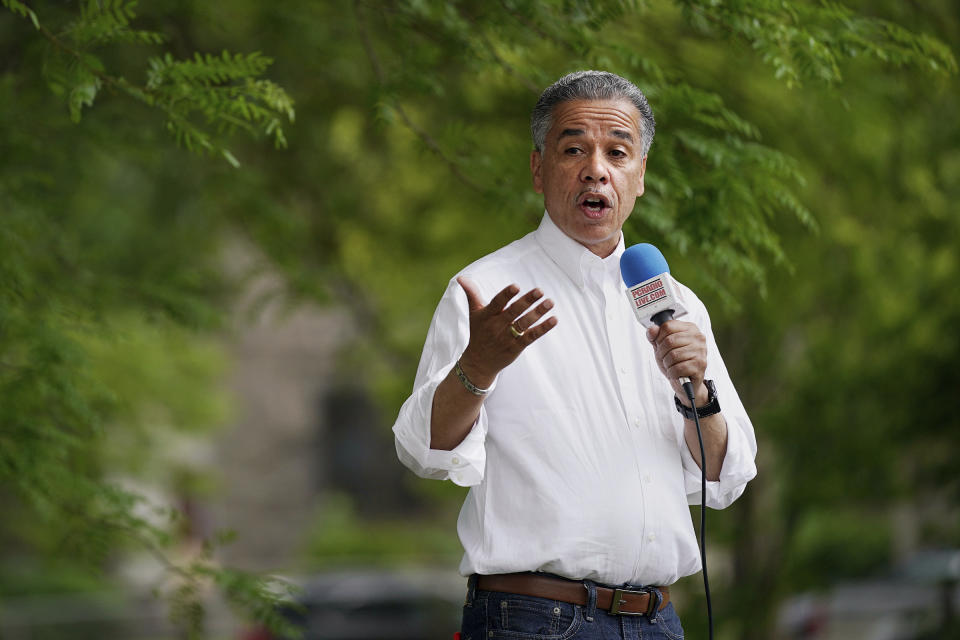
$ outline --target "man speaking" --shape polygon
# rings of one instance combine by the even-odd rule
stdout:
[[[534,109],[531,124],[534,147],[530,160],[534,188],[544,196],[545,214],[537,230],[468,266],[449,283],[429,328],[412,395],[404,404],[393,428],[400,460],[417,474],[470,487],[457,524],[464,552],[459,571],[469,577],[462,629],[463,638],[680,638],[683,632],[670,600],[669,585],[701,568],[688,503],[724,508],[737,498],[755,473],[755,434],[715,345],[705,305],[687,288],[677,287],[688,315],[646,331],[635,321],[618,268],[624,248],[622,225],[643,193],[647,154],[654,135],[654,117],[643,93],[626,79],[607,72],[585,71],[566,75],[544,91]],[[706,456],[707,495],[702,497],[699,447],[690,404],[677,379],[689,377],[695,391]]]

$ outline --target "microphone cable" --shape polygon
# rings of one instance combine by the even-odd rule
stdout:
[[[686,383],[682,385],[690,402],[693,411],[701,459],[701,482],[700,535],[699,546],[707,608],[709,640],[713,640],[713,626],[712,605],[708,577],[706,555],[706,537],[705,524],[706,502],[706,460],[701,428],[694,395],[692,383]]]

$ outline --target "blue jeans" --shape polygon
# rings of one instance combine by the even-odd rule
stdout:
[[[541,598],[475,589],[475,578],[468,582],[468,592],[464,607],[461,634],[463,640],[682,640],[683,632],[680,621],[671,602],[653,617],[614,615],[596,607],[596,584],[584,580],[589,601],[586,605],[577,605]]]

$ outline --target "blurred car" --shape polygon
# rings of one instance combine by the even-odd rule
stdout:
[[[778,618],[777,638],[795,640],[912,640],[939,639],[960,637],[960,628],[956,614],[960,605],[960,592],[956,589],[960,578],[960,549],[921,551],[876,579],[837,584],[824,594],[801,594],[788,599],[781,607]]]
[[[281,616],[302,632],[302,640],[411,640],[450,639],[459,628],[467,581],[455,572],[428,570],[399,570],[393,571],[361,569],[318,574],[305,578],[291,580],[301,588],[294,601],[281,608]],[[242,640],[282,640],[263,627],[246,630],[241,636]]]

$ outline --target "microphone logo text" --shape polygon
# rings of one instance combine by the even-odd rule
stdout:
[[[631,290],[632,297],[635,309],[639,310],[667,296],[662,278],[657,278]]]

